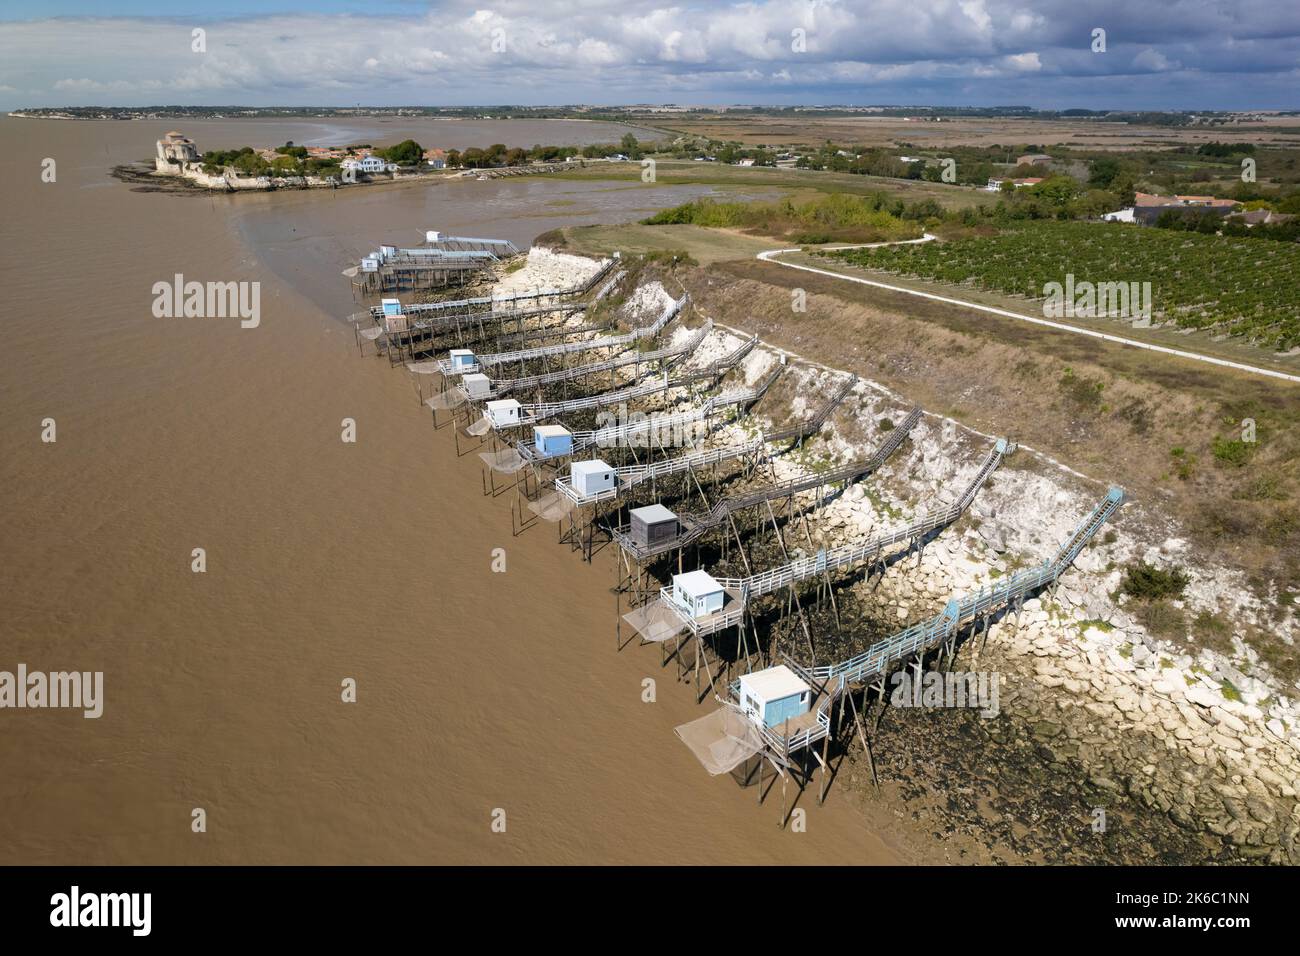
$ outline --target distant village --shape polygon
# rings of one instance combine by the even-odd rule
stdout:
[[[439,174],[483,178],[542,173],[584,164],[587,160],[624,161],[630,157],[620,149],[636,149],[636,141],[629,134],[621,145],[591,145],[584,147],[537,146],[529,150],[496,144],[483,149],[426,149],[409,139],[387,148],[375,148],[369,145],[337,146],[300,146],[290,142],[275,148],[244,147],[236,150],[200,152],[194,140],[178,131],[170,131],[156,142],[155,174],[182,178],[204,188],[227,191],[287,188],[326,188]]]
[[[1300,236],[1298,193],[1283,194],[1238,181],[1230,190],[1238,197],[1222,196],[1223,186],[1194,175],[1181,182],[1169,173],[1142,175],[1142,166],[1130,159],[1078,156],[1068,151],[1009,153],[996,160],[997,147],[968,150],[959,163],[917,151],[901,154],[886,148],[841,148],[828,143],[816,149],[752,147],[687,136],[646,148],[630,132],[617,144],[520,148],[496,144],[485,148],[427,149],[409,139],[383,149],[360,143],[348,146],[300,146],[290,142],[278,147],[200,152],[193,139],[173,130],[157,141],[156,174],[182,178],[207,189],[228,191],[288,188],[326,188],[428,176],[458,176],[485,179],[560,171],[593,162],[638,161],[650,150],[662,157],[735,166],[851,173],[943,183],[1000,193],[1008,200],[1007,212],[1012,218],[1069,217],[1294,241]],[[1221,163],[1225,171],[1252,147],[1214,143],[1197,146],[1196,157]],[[1181,183],[1213,188],[1221,194],[1176,192]]]

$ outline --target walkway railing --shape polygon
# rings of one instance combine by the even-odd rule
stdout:
[[[683,625],[698,635],[712,634],[738,624],[743,620],[750,599],[775,591],[816,575],[877,560],[891,547],[904,541],[919,540],[928,534],[955,521],[969,506],[984,483],[1013,447],[1004,439],[999,439],[966,489],[951,507],[930,513],[907,525],[867,539],[861,542],[827,550],[745,578],[720,578],[716,581],[735,597],[730,607],[703,618],[696,618],[672,601],[672,587],[661,588],[660,602],[680,619]]]
[[[682,531],[677,537],[645,546],[630,537],[630,526],[623,526],[613,530],[613,536],[621,548],[640,562],[656,555],[687,546],[726,520],[730,515],[765,502],[784,499],[801,493],[841,482],[849,482],[874,472],[896,451],[924,413],[916,406],[898,427],[893,429],[886,440],[868,457],[831,471],[803,476],[765,486],[719,500],[709,511],[702,514],[684,514],[679,516]],[[774,435],[765,437],[765,441],[780,440]]]
[[[861,654],[837,664],[800,670],[817,683],[835,682],[840,688],[885,673],[894,663],[941,644],[962,624],[1023,600],[1026,595],[1054,582],[1072,563],[1086,544],[1123,503],[1124,491],[1113,486],[1090,515],[1085,518],[1053,559],[1037,567],[1019,572],[995,585],[949,601],[945,609],[933,618],[913,626],[880,642]]]
[[[685,296],[671,303],[653,324],[639,328],[622,335],[601,337],[570,343],[564,343],[508,352],[476,356],[474,365],[453,369],[450,358],[439,360],[438,368],[445,375],[479,372],[486,368],[514,362],[597,349],[628,346],[642,339],[657,335],[668,322],[678,315],[689,298]]]

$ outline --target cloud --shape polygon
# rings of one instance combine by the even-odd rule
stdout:
[[[1300,6],[1261,1],[1174,0],[1161,5],[1065,0],[754,0],[728,4],[656,2],[629,5],[623,0],[451,0],[432,11],[407,15],[277,14],[215,20],[124,17],[72,18],[0,22],[0,93],[40,89],[47,104],[98,102],[144,105],[159,102],[248,104],[647,102],[692,97],[694,102],[989,102],[1050,106],[1091,97],[1095,106],[1118,106],[1156,91],[1151,85],[1098,84],[1106,77],[1163,76],[1156,105],[1212,109],[1214,97],[1233,95],[1215,79],[1238,72],[1256,77],[1237,94],[1276,97],[1294,108],[1295,94],[1285,92],[1300,53]],[[199,24],[207,31],[207,52],[192,52],[190,31]],[[1089,51],[1094,27],[1107,30],[1108,52]]]
[[[1177,61],[1171,61],[1161,53],[1152,48],[1148,47],[1137,54],[1132,61],[1132,66],[1135,70],[1145,72],[1163,72],[1181,68],[1181,64]]]

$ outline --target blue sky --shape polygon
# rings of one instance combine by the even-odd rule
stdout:
[[[38,4],[0,4],[0,106],[201,104],[294,105],[433,105],[674,102],[685,103],[1028,105],[1043,108],[1204,109],[1297,109],[1300,103],[1300,4],[1260,0],[1101,0],[755,0],[746,4],[643,0],[452,0],[446,2],[318,0],[231,0],[221,3],[49,0]],[[1093,50],[1096,29],[1105,30],[1105,51]],[[205,31],[198,50],[192,36],[196,28]]]

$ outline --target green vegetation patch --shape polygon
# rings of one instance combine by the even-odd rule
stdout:
[[[717,228],[729,228],[776,237],[803,244],[831,242],[870,242],[917,238],[921,235],[921,224],[903,217],[916,213],[906,205],[882,195],[862,196],[831,194],[802,203],[786,200],[774,203],[724,202],[702,199],[665,210],[643,221],[645,225],[693,225]]]
[[[852,265],[954,284],[970,283],[982,289],[1041,300],[1049,283],[1064,284],[1070,274],[1075,282],[1110,283],[1150,282],[1153,320],[1188,329],[1207,330],[1239,336],[1269,348],[1286,350],[1300,345],[1300,316],[1295,307],[1294,285],[1300,273],[1300,243],[1262,243],[1243,238],[1168,231],[1117,224],[1037,220],[1009,224],[992,236],[974,236],[953,241],[821,253]]]
[[[1120,593],[1127,594],[1137,599],[1154,601],[1180,597],[1184,591],[1190,579],[1182,569],[1177,567],[1161,568],[1144,561],[1138,561],[1126,567],[1119,586]]]

